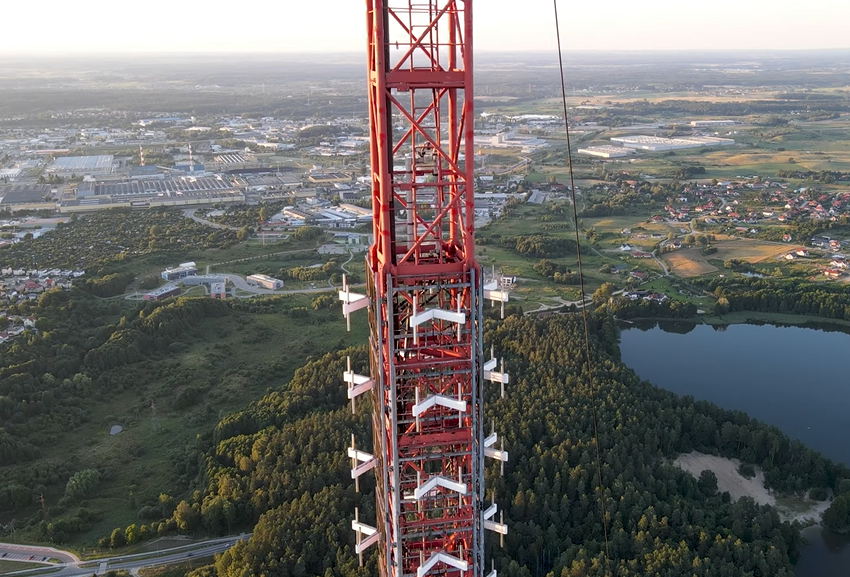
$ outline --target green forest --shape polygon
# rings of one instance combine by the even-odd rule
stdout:
[[[348,355],[359,373],[366,372],[365,321],[357,321],[354,333],[345,333],[334,298],[326,294],[226,300],[182,297],[155,303],[102,298],[123,293],[141,263],[175,262],[179,252],[163,248],[156,239],[202,251],[208,232],[174,212],[111,213],[107,210],[1,253],[17,261],[36,251],[41,262],[91,269],[69,292],[56,289],[9,307],[9,314],[36,317],[36,327],[0,349],[0,531],[18,530],[18,538],[97,552],[139,546],[156,537],[179,534],[201,537],[254,532],[208,566],[192,571],[193,577],[268,575],[364,577],[375,573],[375,556],[359,568],[350,523],[356,506],[367,523],[375,517],[372,481],[355,494],[344,451],[353,432],[365,451],[370,440],[368,402],[351,415],[341,377]],[[619,360],[618,331],[610,314],[623,318],[691,318],[695,307],[683,301],[648,302],[613,299],[590,316],[591,367],[584,366],[582,321],[576,313],[532,319],[511,306],[504,321],[487,320],[484,339],[506,362],[513,379],[504,400],[489,392],[485,422],[497,421],[511,458],[502,477],[494,465],[486,480],[510,528],[503,550],[491,535],[487,547],[502,577],[562,577],[603,575],[790,576],[802,544],[798,527],[781,521],[776,511],[745,498],[733,503],[709,473],[697,479],[670,464],[676,455],[694,450],[735,458],[763,469],[768,486],[781,493],[832,490],[837,496],[824,521],[838,531],[850,529],[850,471],[747,415],[663,391],[640,379]],[[832,318],[850,318],[848,296],[830,285],[810,285],[794,279],[741,279],[729,276],[700,285],[729,310],[787,311]],[[575,251],[572,242],[540,234],[492,239],[515,253],[538,259],[539,274],[570,282],[574,272],[546,259]],[[105,229],[127,238],[122,245],[105,241],[80,262],[69,259]],[[592,415],[596,410],[601,471],[597,469]],[[223,247],[237,246],[231,232],[216,232]],[[128,430],[112,438],[105,431],[118,422]],[[286,269],[292,278],[307,270],[299,265]],[[335,274],[328,262],[321,275]]]
[[[0,248],[0,265],[18,268],[56,268],[85,269],[90,276],[102,275],[104,267],[113,268],[130,259],[153,254],[158,264],[167,264],[186,256],[187,251],[199,251],[232,246],[237,242],[236,233],[229,230],[213,229],[184,217],[180,211],[166,210],[134,211],[130,209],[112,209],[90,213],[81,218],[72,215],[69,223],[61,223],[49,234]]]
[[[512,457],[502,478],[494,467],[487,477],[511,529],[502,550],[493,538],[487,546],[501,575],[514,577],[611,575],[790,576],[801,545],[799,527],[781,522],[775,510],[744,498],[732,503],[728,494],[718,492],[713,474],[695,478],[670,464],[671,457],[694,449],[740,459],[764,467],[769,486],[783,492],[817,487],[838,489],[850,472],[770,427],[739,413],[674,395],[640,380],[618,360],[617,329],[604,314],[592,318],[592,372],[583,365],[581,324],[577,315],[532,319],[514,315],[499,323],[490,321],[485,337],[506,360],[515,380],[503,401],[491,393],[485,420],[497,419]],[[350,414],[340,377],[347,354],[362,371],[366,351],[354,349],[332,353],[301,368],[289,384],[217,423],[211,446],[200,459],[199,487],[192,497],[178,504],[169,522],[184,531],[220,534],[253,526],[253,535],[195,574],[225,577],[256,575],[373,575],[374,557],[361,569],[357,566],[349,523],[356,505],[365,520],[375,513],[372,493],[355,494],[344,453],[351,433],[366,444],[369,406],[359,404],[357,415]],[[591,397],[596,399],[602,471],[599,485],[591,418]],[[605,556],[602,510],[607,524],[610,558]]]

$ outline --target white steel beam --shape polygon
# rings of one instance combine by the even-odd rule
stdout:
[[[371,378],[348,371],[343,373],[343,380],[351,386],[348,387],[347,394],[349,399],[353,399],[360,395],[369,391],[373,386],[373,382]]]
[[[486,457],[489,457],[503,462],[507,462],[509,458],[508,452],[503,450],[496,449],[490,448],[485,448],[484,453]]]
[[[376,458],[371,454],[357,450],[351,447],[349,447],[346,454],[357,463],[357,466],[351,469],[351,478],[356,479],[376,466],[377,462]]]
[[[465,323],[466,317],[465,313],[448,311],[434,308],[421,311],[410,317],[410,326],[414,328],[426,322],[436,319],[443,320],[458,324],[462,324]]]
[[[439,486],[456,492],[466,496],[468,489],[466,484],[457,482],[442,476],[434,476],[414,490],[413,496],[416,501],[420,500],[427,494]]]
[[[417,417],[437,405],[449,408],[458,411],[462,413],[467,411],[467,405],[466,401],[460,401],[440,395],[433,395],[428,397],[420,403],[414,404],[413,409],[413,415]]]
[[[497,359],[493,358],[485,362],[483,366],[483,375],[485,379],[495,383],[508,384],[509,382],[509,375],[504,372],[503,362],[502,364],[501,371],[492,370],[497,367],[498,363]]]
[[[341,291],[339,291],[339,300],[343,301],[342,310],[343,308],[343,315],[346,320],[347,330],[350,330],[350,314],[356,311],[367,307],[369,303],[369,298],[365,295],[348,291],[347,277],[343,274],[343,287]]]
[[[378,533],[377,528],[364,524],[356,520],[352,520],[351,525],[353,530],[366,536],[371,536]]]
[[[508,452],[503,450],[505,448],[497,449],[493,448],[498,439],[498,434],[494,432],[485,439],[484,444],[484,452],[485,456],[499,460],[506,463],[508,460]]]
[[[504,303],[509,302],[509,293],[506,291],[498,290],[498,283],[495,281],[491,281],[484,285],[484,298],[496,302],[500,302]]]
[[[468,563],[465,561],[452,556],[444,552],[438,552],[432,554],[430,558],[421,566],[417,570],[417,577],[423,577],[429,573],[437,563],[441,562],[462,571],[468,571]]]
[[[380,538],[380,534],[377,529],[377,528],[366,525],[356,520],[352,520],[351,527],[357,534],[357,541],[355,550],[358,555],[363,553],[368,548],[376,543]],[[362,539],[364,535],[366,538]]]

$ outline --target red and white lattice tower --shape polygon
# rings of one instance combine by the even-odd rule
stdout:
[[[353,406],[355,397],[370,391],[373,403],[373,455],[350,447],[353,479],[374,468],[376,472],[377,526],[366,525],[357,514],[352,525],[356,533],[358,554],[378,542],[381,577],[482,577],[484,573],[484,529],[506,534],[506,526],[495,521],[496,505],[485,505],[484,456],[506,461],[508,454],[495,448],[496,433],[485,438],[483,430],[483,381],[507,383],[507,375],[496,369],[496,359],[483,363],[482,309],[485,298],[504,303],[508,296],[495,282],[486,284],[474,256],[472,0],[366,0],[368,31],[368,90],[374,242],[366,256],[367,295],[352,293],[346,285],[340,293],[344,315],[368,307],[370,330],[370,376],[344,372]]]

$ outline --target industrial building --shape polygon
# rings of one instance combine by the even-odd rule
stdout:
[[[113,173],[113,155],[96,155],[94,156],[69,156],[56,158],[54,161],[45,171],[49,174],[54,174],[58,176],[66,177],[74,175],[78,176],[93,175],[105,175]]]
[[[194,265],[188,266],[181,265],[177,267],[166,269],[161,274],[161,278],[168,281],[173,281],[183,279],[187,277],[197,275],[197,269]]]
[[[248,283],[262,286],[270,290],[282,289],[285,283],[281,280],[262,274],[255,274],[253,275],[249,275],[246,279]]]
[[[194,177],[134,179],[108,182],[88,180],[79,184],[76,191],[78,197],[74,200],[64,200],[58,205],[61,213],[124,207],[135,207],[144,208],[162,206],[180,206],[184,205],[241,202],[245,200],[245,194],[227,178],[217,175],[206,177]]]
[[[316,215],[312,213],[305,210],[290,206],[286,206],[288,207],[284,207],[283,212],[284,216],[292,219],[304,221],[305,223],[312,222],[316,220]]]
[[[547,141],[533,136],[518,135],[511,132],[503,132],[498,134],[490,136],[476,136],[474,140],[476,146],[481,146],[495,148],[519,148],[524,152],[529,153],[541,148],[550,146]]]
[[[143,299],[147,301],[150,300],[158,301],[179,294],[181,289],[176,283],[168,283],[143,295]]]
[[[165,173],[160,171],[159,166],[138,166],[131,168],[128,172],[128,177],[132,180],[136,180],[156,178],[165,178]]]
[[[55,208],[56,202],[49,199],[55,190],[58,195],[58,188],[45,184],[15,183],[4,186],[0,185],[0,209],[8,209],[15,210]]]
[[[20,176],[23,171],[19,166],[14,168],[6,168],[0,169],[0,179],[7,179],[12,181],[16,180]]]
[[[624,157],[635,154],[633,149],[629,148],[606,145],[581,148],[577,150],[578,153],[593,156],[604,158],[613,158]]]
[[[171,167],[172,172],[183,173],[189,175],[206,176],[205,166],[200,163],[192,161],[193,162],[177,162]]]
[[[215,282],[210,284],[210,297],[213,298],[222,299],[226,298],[226,291],[224,282]]]
[[[353,228],[357,223],[357,218],[354,214],[328,209],[316,210],[315,218],[318,225],[330,228]]]
[[[352,178],[350,174],[337,172],[311,172],[306,179],[313,184],[325,184],[344,183],[351,182]]]
[[[690,125],[696,127],[709,127],[722,126],[735,125],[739,123],[734,120],[696,120],[690,122]]]
[[[367,209],[359,206],[347,203],[341,203],[338,208],[343,211],[352,213],[358,216],[367,216],[371,221],[372,213],[371,208]]]
[[[612,137],[610,140],[627,148],[654,152],[671,150],[712,146],[723,146],[736,144],[733,139],[702,136],[694,137],[687,137],[669,138],[641,135],[634,136]]]
[[[226,179],[220,176],[209,176],[205,177],[184,177],[160,179],[140,180],[131,180],[115,182],[107,182],[81,183],[77,191],[77,197],[96,196],[108,196],[112,197],[131,196],[162,196],[183,195],[189,193],[225,193],[235,191],[235,187]]]
[[[204,284],[211,285],[215,283],[226,283],[226,277],[218,275],[190,275],[181,279],[182,283],[187,286],[196,286]]]
[[[291,174],[283,173],[271,173],[267,174],[249,174],[243,175],[244,179],[249,191],[260,192],[265,192],[271,190],[281,190],[301,187],[302,183],[300,177]]]
[[[139,208],[172,207],[192,205],[207,205],[215,203],[222,203],[245,202],[245,195],[240,192],[223,192],[219,193],[195,193],[183,195],[167,196],[144,196],[136,198],[126,196],[120,197],[103,196],[99,197],[92,196],[75,200],[61,201],[58,205],[58,211],[62,214],[116,208]]]

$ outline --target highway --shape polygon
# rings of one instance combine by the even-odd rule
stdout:
[[[251,534],[226,537],[200,542],[195,542],[154,552],[110,557],[82,561],[73,553],[52,548],[0,543],[0,559],[7,561],[19,561],[25,563],[37,563],[45,566],[6,573],[5,575],[27,576],[48,575],[62,577],[70,577],[99,575],[111,570],[124,570],[132,572],[144,567],[159,566],[183,563],[198,558],[210,557],[229,549],[236,541],[247,539]]]

